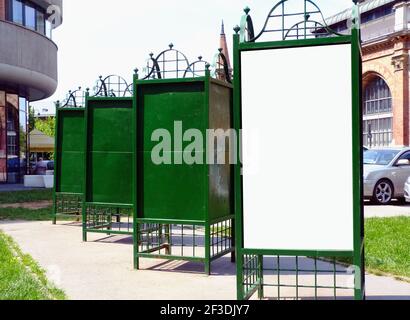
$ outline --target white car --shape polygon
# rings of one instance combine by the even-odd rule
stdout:
[[[370,150],[364,152],[364,197],[370,199],[374,202],[381,205],[387,205],[394,199],[402,199],[406,197],[405,190],[405,186],[406,182],[410,176],[410,148],[406,148],[404,149],[392,149]],[[410,184],[407,197],[410,199]]]

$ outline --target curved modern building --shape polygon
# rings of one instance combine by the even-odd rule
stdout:
[[[52,40],[52,30],[62,24],[62,0],[0,0],[0,183],[17,183],[21,181],[29,166],[27,145],[28,119],[28,103],[50,97],[55,91],[57,87],[57,56],[58,48]]]

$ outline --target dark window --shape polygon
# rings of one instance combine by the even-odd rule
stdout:
[[[15,134],[13,135],[8,135],[7,138],[7,154],[9,158],[13,156],[18,156],[18,154],[17,135]]]
[[[13,0],[12,5],[12,21],[19,24],[23,24],[24,20],[23,11],[23,3],[19,0]]]
[[[44,13],[40,12],[41,11],[36,11],[36,30],[41,33],[44,34],[45,34],[45,17]]]
[[[390,89],[384,80],[379,77],[377,77],[369,83],[365,89],[363,111],[364,119],[363,123],[364,133],[363,140],[365,146],[374,147],[390,146],[393,140],[393,127],[392,104],[392,97]]]
[[[393,5],[391,4],[389,5],[380,7],[365,13],[361,15],[361,21],[362,23],[366,23],[383,17],[389,15],[393,13]]]
[[[28,28],[32,30],[36,30],[36,10],[32,7],[26,4],[25,7],[25,21],[24,25]]]
[[[46,21],[47,15],[44,9],[38,6],[30,1],[26,0],[7,0],[7,10],[6,19],[15,23],[23,25],[29,29],[34,30],[44,35],[50,34],[46,32]]]
[[[7,110],[7,131],[11,131],[15,132],[16,130],[16,121],[15,112],[13,112],[12,108],[8,107]]]

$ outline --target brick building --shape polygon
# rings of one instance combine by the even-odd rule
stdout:
[[[369,147],[398,146],[406,146],[410,145],[409,70],[410,24],[410,1],[396,0],[365,0],[360,2],[362,30],[363,71],[364,119],[364,144]],[[342,33],[348,28],[351,9],[347,10],[327,19],[328,25],[333,29]]]
[[[41,100],[50,97],[55,91],[57,87],[57,46],[51,39],[51,30],[61,24],[62,11],[62,0],[0,0],[0,183],[20,183],[29,166],[28,155],[28,106],[29,102]]]

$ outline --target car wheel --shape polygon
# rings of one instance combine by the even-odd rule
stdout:
[[[387,180],[380,180],[375,187],[374,191],[373,200],[376,203],[380,205],[389,205],[393,198],[393,186],[391,182]]]

